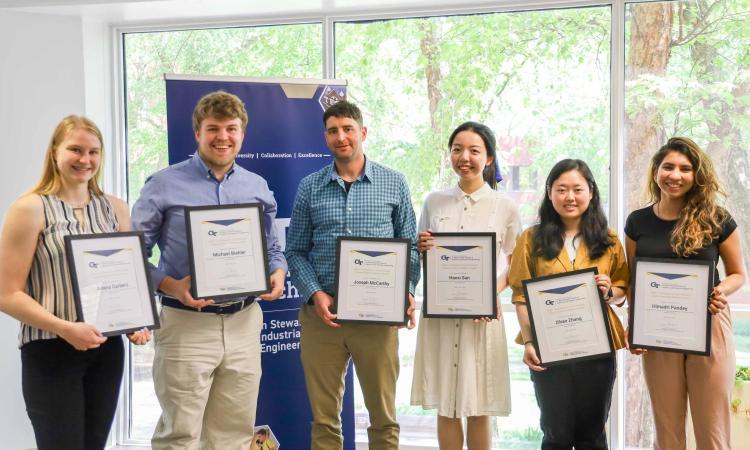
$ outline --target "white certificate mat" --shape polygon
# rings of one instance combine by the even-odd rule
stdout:
[[[608,309],[595,282],[596,268],[580,270],[526,280],[523,283],[535,346],[542,365],[546,366],[568,362],[605,356],[614,353],[609,324]]]
[[[339,237],[337,242],[336,271],[336,283],[337,289],[334,301],[334,309],[337,316],[337,322],[350,322],[397,325],[405,325],[408,319],[406,313],[408,306],[408,278],[410,259],[411,241],[402,239],[358,238]]]
[[[209,298],[217,300],[261,294],[269,291],[268,270],[268,261],[264,229],[262,204],[236,204],[185,208],[185,216],[190,258],[192,292],[193,298]]]
[[[631,305],[629,340],[631,347],[705,355],[710,355],[710,337],[711,315],[708,309],[708,301],[713,285],[713,261],[636,258],[633,280],[633,298]]]
[[[426,318],[478,318],[485,317],[494,318],[497,314],[496,291],[496,233],[433,233],[435,247],[424,253],[423,313]]]
[[[106,336],[123,334],[145,328],[159,328],[159,323],[150,278],[146,268],[146,261],[142,234],[138,232],[115,233],[65,236],[66,252],[76,304],[76,310],[79,321],[92,324]]]

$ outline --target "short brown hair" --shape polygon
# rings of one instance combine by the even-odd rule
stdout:
[[[192,121],[193,128],[195,132],[199,131],[203,120],[210,117],[222,120],[239,118],[241,120],[243,133],[245,131],[248,121],[247,113],[244,104],[240,98],[233,94],[228,93],[224,91],[215,91],[203,96],[197,103],[193,112]]]
[[[350,118],[354,120],[362,127],[363,125],[363,117],[359,108],[354,104],[345,100],[341,100],[328,108],[323,115],[323,123],[325,127],[327,121],[329,117],[346,118]]]

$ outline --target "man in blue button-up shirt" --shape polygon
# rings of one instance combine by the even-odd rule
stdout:
[[[190,293],[190,271],[184,213],[184,206],[221,205],[243,203],[259,203],[263,204],[265,233],[267,242],[271,292],[260,296],[263,300],[272,300],[281,296],[287,268],[279,243],[275,219],[277,207],[274,197],[263,178],[235,164],[235,158],[241,147],[248,118],[243,102],[234,95],[219,91],[203,96],[193,111],[193,124],[198,150],[190,159],[161,170],[147,179],[132,213],[133,229],[144,231],[149,257],[155,244],[161,251],[158,267],[151,267],[152,280],[162,294],[161,327],[156,333],[153,372],[155,390],[163,411],[152,438],[152,449],[248,449],[252,437],[260,377],[260,333],[263,321],[262,312],[254,298],[229,299],[217,304],[211,299],[194,299]]]
[[[286,242],[286,252],[293,282],[307,302],[299,312],[302,326],[301,355],[313,416],[311,443],[314,450],[340,450],[343,442],[340,417],[345,373],[351,357],[354,362],[372,425],[368,428],[369,446],[376,449],[398,449],[399,426],[396,421],[395,390],[399,370],[397,329],[382,325],[339,323],[332,321],[337,317],[330,311],[334,289],[336,240],[338,236],[404,238],[412,240],[411,253],[409,328],[414,328],[414,288],[419,278],[419,260],[416,248],[416,222],[407,184],[403,175],[366,158],[361,145],[367,134],[359,108],[343,100],[329,108],[323,115],[326,142],[334,158],[334,163],[304,178],[299,185]]]

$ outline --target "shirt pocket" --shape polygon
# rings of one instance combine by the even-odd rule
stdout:
[[[377,237],[389,238],[394,237],[395,229],[394,231],[393,215],[396,208],[395,204],[387,202],[366,206],[367,214],[371,214],[367,229],[363,230],[368,236]]]
[[[458,231],[458,222],[457,217],[451,215],[443,214],[435,214],[430,217],[430,221],[428,225],[434,232],[453,232]]]

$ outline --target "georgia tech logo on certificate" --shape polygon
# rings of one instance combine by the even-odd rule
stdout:
[[[334,297],[334,308],[339,322],[355,322],[377,324],[401,325],[406,323],[406,309],[408,302],[408,272],[411,241],[400,239],[339,237],[337,241],[336,264],[336,293]]]
[[[608,308],[602,299],[594,278],[597,272],[596,267],[581,270],[524,280],[523,285],[535,344],[540,359],[543,366],[566,363],[570,361],[605,356],[614,352],[609,324]]]
[[[151,286],[151,280],[146,268],[146,260],[142,234],[138,232],[113,233],[65,236],[66,255],[71,274],[77,317],[84,322],[95,325],[105,336],[128,333],[145,327],[153,329],[159,327],[159,323]]]
[[[435,246],[424,253],[424,258],[423,313],[425,317],[450,318],[468,318],[497,317],[496,290],[496,233],[433,233]]]
[[[713,284],[714,271],[711,261],[671,259],[636,258],[634,264],[633,282],[629,340],[632,347],[706,355],[710,352],[710,330],[711,316],[708,311],[708,300]]]
[[[191,271],[191,294],[196,298],[211,298],[219,302],[269,292],[268,260],[263,220],[262,205],[255,203],[239,204],[186,207],[185,214],[189,259]]]

